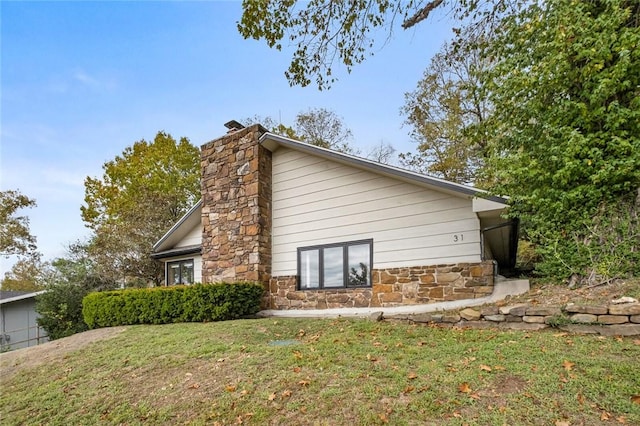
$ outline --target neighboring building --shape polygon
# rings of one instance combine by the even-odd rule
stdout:
[[[518,223],[500,217],[507,207],[504,199],[489,196],[477,189],[314,146],[270,133],[257,124],[228,134],[202,146],[202,198],[154,247],[154,257],[165,261],[167,284],[245,280],[262,282],[267,290],[266,307],[273,309],[316,309],[346,307],[383,307],[477,298],[491,294],[496,275],[514,267],[518,235]]]
[[[34,292],[16,291],[0,291],[0,350],[4,351],[22,348],[39,344],[48,341],[47,333],[38,326],[36,320],[39,316],[35,310],[35,297],[45,291]]]

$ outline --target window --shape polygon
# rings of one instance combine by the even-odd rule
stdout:
[[[183,260],[174,262],[167,262],[167,285],[188,284],[194,284],[194,260],[192,259]]]
[[[372,250],[373,240],[361,240],[359,241],[298,248],[298,285],[300,290],[313,289],[326,289],[360,287],[371,287],[371,280]]]

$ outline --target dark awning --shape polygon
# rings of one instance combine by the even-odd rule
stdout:
[[[180,247],[151,254],[152,259],[160,259],[190,254],[200,254],[202,250],[201,245],[194,245],[190,246]]]

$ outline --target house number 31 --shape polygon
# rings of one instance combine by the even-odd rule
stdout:
[[[463,239],[463,234],[454,234],[453,237],[453,241],[456,242],[462,242],[464,238]]]

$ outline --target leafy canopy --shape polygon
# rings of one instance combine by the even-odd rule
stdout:
[[[415,90],[405,95],[405,104],[401,111],[406,115],[406,123],[411,126],[411,138],[418,143],[417,153],[401,153],[401,163],[411,169],[459,183],[474,184],[488,154],[488,139],[480,130],[483,124],[490,115],[492,108],[486,96],[480,89],[479,84],[480,74],[485,73],[489,70],[489,61],[482,57],[477,46],[481,43],[477,36],[468,29],[463,32],[458,32],[457,44],[448,43],[434,56]]]
[[[497,60],[490,73],[485,74],[483,83],[495,108],[487,126],[493,137],[490,167],[486,169],[495,183],[493,191],[511,196],[512,212],[526,221],[530,238],[539,245],[546,259],[541,271],[562,277],[574,274],[591,278],[639,272],[640,228],[638,224],[640,173],[640,3],[629,0],[534,2],[506,17],[484,54]]]
[[[333,74],[334,61],[339,61],[350,72],[353,66],[362,62],[371,54],[376,44],[376,28],[387,29],[389,33],[398,19],[402,20],[402,28],[407,29],[426,19],[432,11],[444,3],[455,3],[441,0],[383,0],[334,1],[314,0],[303,2],[291,0],[243,0],[243,14],[238,26],[239,33],[245,38],[264,39],[269,47],[281,50],[283,44],[289,41],[297,45],[291,63],[285,74],[291,85],[308,86],[314,77],[319,90],[329,88],[336,79]]]
[[[36,238],[30,234],[28,217],[17,215],[18,210],[36,206],[35,200],[29,198],[18,191],[12,190],[5,191],[0,191],[0,256],[25,255],[32,253],[36,250]]]
[[[152,142],[141,140],[126,148],[121,155],[103,165],[104,174],[101,179],[87,177],[85,181],[85,205],[81,207],[83,221],[95,232],[90,249],[102,274],[113,279],[134,278],[157,283],[163,278],[161,265],[149,257],[153,245],[200,197],[200,151],[184,137],[177,141],[169,134],[160,131]]]

